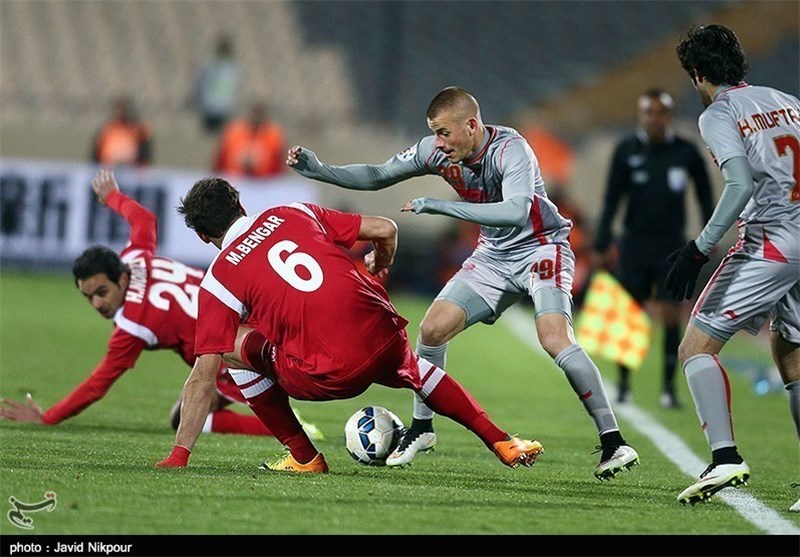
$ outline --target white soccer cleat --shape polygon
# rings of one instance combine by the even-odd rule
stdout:
[[[706,502],[719,491],[727,487],[738,487],[746,484],[750,476],[750,470],[747,464],[743,461],[738,464],[710,464],[700,476],[696,482],[681,492],[677,499],[684,505],[688,504],[693,505],[699,502]]]
[[[419,432],[409,429],[403,436],[398,446],[389,456],[386,461],[386,466],[400,466],[410,464],[418,452],[432,451],[436,443],[436,436],[435,432]]]
[[[797,502],[792,505],[789,509],[789,511],[794,512],[800,512],[800,498]],[[800,487],[800,483],[793,483],[792,482],[791,487],[795,488],[799,488]]]
[[[611,480],[619,473],[629,469],[635,465],[639,465],[639,457],[637,452],[631,447],[627,445],[620,445],[615,447],[602,448],[601,460],[594,471],[594,476],[600,480]]]

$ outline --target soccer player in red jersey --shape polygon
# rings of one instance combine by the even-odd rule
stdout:
[[[241,388],[260,403],[254,411],[289,452],[281,460],[263,467],[290,472],[325,473],[329,467],[303,430],[289,407],[289,399],[324,401],[356,397],[373,384],[410,389],[419,394],[434,411],[452,419],[474,432],[507,466],[531,465],[542,451],[541,443],[512,437],[496,426],[469,393],[442,369],[417,356],[410,347],[405,329],[407,321],[397,313],[383,287],[375,280],[359,272],[345,250],[358,240],[370,240],[375,248],[365,256],[366,269],[379,278],[392,264],[397,246],[397,226],[391,219],[340,212],[310,204],[297,203],[270,208],[249,218],[240,203],[238,191],[222,178],[207,178],[197,182],[182,201],[179,211],[199,237],[221,249],[200,285],[195,365],[184,388],[182,414],[173,450],[157,467],[185,467],[203,424],[206,409],[213,398],[215,375],[225,353],[237,353],[248,367],[262,371]],[[239,326],[246,315],[256,326],[248,331]]]
[[[176,351],[189,366],[194,363],[194,344],[197,308],[197,295],[203,271],[155,254],[157,243],[157,222],[154,214],[121,192],[111,171],[100,170],[91,184],[100,202],[125,218],[130,227],[130,240],[119,255],[109,248],[98,246],[90,247],[76,259],[73,268],[76,286],[103,318],[114,320],[115,327],[110,339],[106,355],[89,377],[61,401],[45,412],[29,395],[26,404],[3,398],[0,417],[11,420],[55,425],[78,414],[105,395],[117,379],[134,366],[140,354],[147,349],[167,349]],[[255,416],[241,414],[224,408],[234,402],[247,402],[225,367],[220,367],[216,377],[216,391],[203,427],[204,431],[261,435],[270,435],[269,430]],[[171,415],[173,428],[177,427],[180,403],[176,403]],[[310,433],[319,436],[316,428],[308,423]],[[242,370],[229,370],[233,374],[246,372]]]

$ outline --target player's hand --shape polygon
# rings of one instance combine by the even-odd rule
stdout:
[[[401,212],[413,212],[417,214],[424,212],[428,198],[417,198],[406,202],[400,209]]]
[[[364,258],[365,267],[368,272],[380,280],[387,278],[389,271],[389,265],[378,265],[375,260],[376,252],[373,250],[365,255]]]
[[[93,189],[101,203],[106,204],[107,197],[114,191],[119,191],[119,188],[112,171],[103,169],[105,170],[99,170],[91,184]]]
[[[182,468],[187,466],[191,452],[183,446],[175,445],[167,458],[155,464],[155,467],[160,468]]]
[[[26,394],[26,403],[22,403],[8,399],[0,399],[0,417],[7,420],[42,424],[44,411],[40,405],[34,401],[30,393]]]
[[[682,247],[670,254],[667,259],[672,265],[665,279],[665,286],[675,300],[691,299],[694,293],[697,278],[704,264],[709,260],[708,256],[701,253],[693,240]]]
[[[299,146],[292,146],[287,153],[286,164],[302,174],[305,171],[312,170],[320,165],[319,160],[314,152],[306,148]]]

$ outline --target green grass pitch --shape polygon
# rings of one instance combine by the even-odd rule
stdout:
[[[763,535],[762,531],[719,498],[693,508],[678,505],[675,497],[692,479],[661,453],[657,444],[620,419],[623,433],[640,454],[642,464],[611,482],[598,482],[591,473],[598,460],[595,429],[555,364],[520,341],[501,319],[495,326],[475,325],[450,343],[447,370],[473,393],[496,423],[509,432],[541,440],[546,450],[533,468],[506,469],[470,432],[445,418],[436,418],[439,441],[435,452],[419,456],[411,467],[396,469],[369,467],[354,462],[343,447],[343,425],[361,405],[376,404],[388,407],[409,424],[412,393],[375,386],[354,400],[293,404],[303,418],[320,426],[327,438],[318,444],[332,468],[328,475],[292,476],[258,471],[257,465],[281,453],[280,444],[272,438],[214,434],[201,435],[187,470],[157,470],[152,466],[169,452],[174,436],[166,417],[189,371],[176,354],[166,351],[146,352],[135,368],[124,375],[105,398],[76,417],[54,427],[0,421],[2,500],[40,501],[47,490],[58,494],[57,510],[34,514],[35,531],[22,531],[2,517],[0,534],[277,534],[554,535]],[[103,355],[112,324],[98,317],[76,290],[70,276],[4,272],[0,277],[0,395],[21,400],[28,391],[45,407],[52,405],[86,377]],[[748,377],[730,368],[736,439],[754,474],[746,491],[800,529],[800,517],[786,510],[800,495],[790,484],[800,481],[797,441],[784,392],[757,396]],[[710,458],[683,378],[678,377],[683,410],[663,410],[658,404],[661,354],[655,348],[634,379],[634,403],[679,437],[704,461]],[[741,333],[725,349],[722,356],[769,364],[769,348]],[[394,303],[409,320],[409,337],[414,339],[429,299],[397,294]],[[614,383],[616,371],[612,363],[597,361],[607,381]]]

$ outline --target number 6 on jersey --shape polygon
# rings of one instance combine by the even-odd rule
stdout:
[[[292,287],[303,292],[312,292],[318,289],[323,283],[323,271],[317,261],[307,253],[295,252],[299,246],[291,240],[282,240],[270,248],[267,255],[267,260],[276,273]],[[298,268],[304,269],[309,278],[305,278],[298,273]],[[287,251],[290,255],[283,260],[283,253]]]

